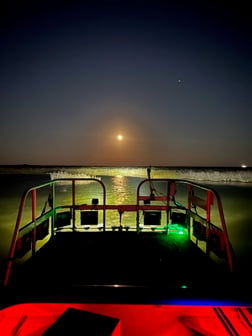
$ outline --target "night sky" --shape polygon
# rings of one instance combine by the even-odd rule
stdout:
[[[252,167],[251,58],[251,24],[249,8],[240,0],[235,7],[230,2],[216,1],[119,1],[55,1],[5,1],[10,4],[0,7],[0,38],[0,164],[69,165],[119,165],[212,166],[239,166],[243,163]],[[124,137],[120,140],[116,137],[120,134]]]

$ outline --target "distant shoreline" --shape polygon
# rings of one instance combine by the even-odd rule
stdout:
[[[88,177],[92,178],[104,176],[115,176],[136,177],[144,179],[148,178],[147,170],[150,166],[76,166],[30,165],[2,165],[0,168],[0,175],[49,175],[51,179],[68,178],[84,178]],[[219,183],[245,183],[249,185],[252,183],[252,168],[248,167],[244,168],[240,167],[193,167],[151,166],[151,174],[151,178],[163,178],[189,180],[196,182]]]
[[[122,165],[124,166],[116,165],[41,165],[21,164],[11,165],[5,164],[7,165],[0,165],[0,169],[2,168],[6,169],[7,168],[146,168],[150,167],[154,169],[196,169],[200,170],[204,169],[223,170],[251,170],[252,168],[252,167],[248,166],[244,167],[238,166],[176,166],[154,165]]]

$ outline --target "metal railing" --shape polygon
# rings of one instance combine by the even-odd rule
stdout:
[[[191,232],[197,223],[198,233],[195,234],[197,244],[199,240],[205,241],[206,245],[206,252],[208,255],[215,238],[215,243],[221,244],[226,256],[230,270],[233,271],[232,255],[221,201],[217,192],[213,189],[194,183],[185,180],[165,179],[146,179],[139,183],[136,194],[136,204],[106,204],[106,189],[104,184],[101,180],[94,178],[69,178],[65,179],[57,179],[29,188],[23,193],[20,204],[9,253],[4,281],[4,285],[8,284],[13,261],[17,255],[16,251],[20,242],[27,245],[27,251],[30,250],[32,255],[37,251],[37,246],[38,240],[43,240],[45,236],[49,236],[49,240],[58,230],[55,226],[58,210],[67,209],[71,212],[71,228],[74,232],[76,228],[76,211],[89,210],[94,210],[101,211],[103,215],[102,227],[98,229],[104,231],[111,229],[106,224],[106,210],[117,210],[120,216],[120,221],[118,229],[122,229],[121,221],[121,217],[124,212],[131,211],[136,212],[136,223],[135,230],[140,233],[140,211],[154,210],[165,211],[167,216],[167,220],[165,232],[168,233],[169,214],[175,209],[179,209],[184,211],[188,220],[189,239],[191,239]],[[76,200],[76,185],[80,182],[95,182],[100,185],[102,192],[102,204],[79,204]],[[62,205],[57,205],[56,202],[57,195],[56,186],[62,182],[71,184],[71,200],[70,204]],[[47,206],[41,214],[37,215],[36,211],[37,207],[37,192],[44,188],[49,188],[48,202]],[[31,195],[31,218],[29,222],[21,226],[24,210],[28,195]],[[212,205],[216,202],[220,221],[220,227],[211,222]],[[185,194],[184,204],[176,200],[177,192],[182,186],[186,188]],[[157,185],[161,183],[166,185],[165,192],[161,195],[157,194]],[[148,182],[150,193],[147,195],[143,195],[142,188]],[[196,195],[198,191],[205,193],[204,197]],[[203,214],[198,214],[198,209],[203,210]],[[41,233],[41,229],[45,228],[45,234]]]

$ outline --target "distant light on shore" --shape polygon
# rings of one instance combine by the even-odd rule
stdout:
[[[247,168],[247,165],[243,164],[242,163],[241,168]]]

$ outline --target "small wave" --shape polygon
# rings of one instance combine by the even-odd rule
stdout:
[[[151,172],[151,178],[172,178],[192,180],[196,182],[230,183],[252,183],[252,169],[226,168],[192,168],[152,167]],[[93,178],[102,179],[98,176],[116,176],[116,175],[147,178],[146,168],[142,167],[106,167],[102,168],[90,167],[89,169],[77,168],[57,170],[49,172],[51,179],[72,178]]]
[[[49,172],[50,178],[51,180],[62,179],[80,178],[91,178],[100,179],[100,178],[96,176],[92,176],[84,173],[82,172],[75,172],[77,171],[70,172],[72,171],[68,172],[63,170],[59,170],[57,171]],[[82,182],[88,183],[92,183],[93,181],[91,180],[89,181],[84,181]]]
[[[251,169],[228,169],[222,168],[224,169],[208,168],[175,168],[161,169],[157,168],[152,170],[152,177],[155,178],[172,178],[185,179],[192,180],[197,182],[201,182],[206,181],[204,182],[223,183],[252,183],[252,173]]]
[[[191,179],[197,181],[220,182],[219,183],[223,182],[224,183],[250,183],[252,182],[252,178],[251,174],[241,173],[243,172],[237,173],[232,172],[234,173],[228,172],[230,173],[224,172],[219,172],[217,171],[213,172],[209,171],[205,172],[194,172],[192,171],[185,174],[186,178]]]

